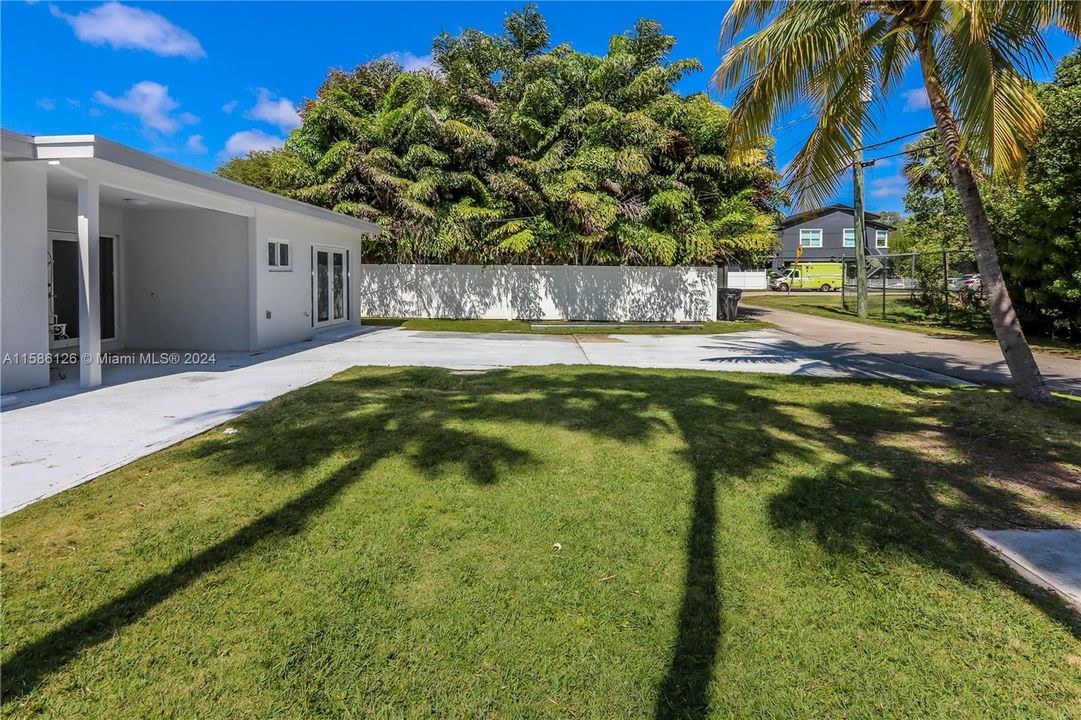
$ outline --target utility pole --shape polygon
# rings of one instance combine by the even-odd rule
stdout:
[[[866,252],[866,237],[865,216],[863,198],[863,172],[862,149],[856,151],[856,157],[853,164],[854,212],[855,258],[857,281],[857,291],[856,312],[858,317],[863,318],[869,317],[868,298]]]
[[[864,206],[862,128],[857,130],[855,141],[856,148],[853,163],[853,194],[855,249],[855,259],[857,275],[857,296],[856,309],[858,318],[867,318],[869,314],[868,299],[866,253],[866,231]],[[865,88],[861,93],[861,103],[870,103],[872,99],[870,88]]]

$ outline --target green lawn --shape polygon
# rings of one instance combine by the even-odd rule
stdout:
[[[287,395],[221,427],[14,514],[3,522],[3,709],[5,718],[526,717],[530,718],[813,717],[1067,718],[1081,707],[1081,624],[1062,604],[1019,581],[964,533],[961,526],[1036,526],[1081,520],[1081,404],[1035,408],[999,391],[743,374],[560,367],[464,374],[435,369],[357,368]]]
[[[995,342],[995,337],[986,317],[972,312],[954,311],[950,325],[946,323],[941,315],[927,313],[905,296],[886,296],[886,318],[882,316],[881,297],[872,295],[870,305],[870,317],[863,319],[856,317],[854,309],[854,299],[850,298],[848,311],[842,306],[840,293],[794,292],[790,294],[774,293],[745,294],[742,299],[742,305],[766,307],[793,311],[811,315],[927,334]],[[1037,350],[1081,357],[1081,346],[1045,338],[1029,336],[1030,345]]]
[[[569,327],[561,323],[550,323],[515,320],[469,320],[435,319],[363,318],[362,324],[369,325],[401,327],[410,330],[542,334],[640,334],[659,335],[682,334],[720,334],[772,328],[770,323],[752,320],[741,320],[733,322],[708,322],[678,326],[660,324],[653,326],[638,324],[604,323]]]

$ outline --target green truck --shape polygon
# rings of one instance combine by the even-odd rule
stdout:
[[[811,262],[807,263],[796,263],[776,273],[771,274],[769,284],[771,290],[786,292],[790,290],[812,290],[829,291],[842,288],[844,267],[842,263],[836,262]]]

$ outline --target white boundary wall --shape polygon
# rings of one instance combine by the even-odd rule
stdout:
[[[698,322],[715,320],[717,310],[717,268],[709,267],[536,266],[414,265],[363,265],[359,274],[361,317],[377,317],[669,322]]]
[[[735,289],[756,290],[768,290],[768,285],[767,270],[750,270],[748,271],[728,271],[727,278],[727,287]]]

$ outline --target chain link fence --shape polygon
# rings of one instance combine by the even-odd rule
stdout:
[[[986,298],[979,276],[974,253],[970,250],[946,250],[932,252],[888,254],[867,257],[869,314],[887,319],[918,322],[923,321],[974,328],[984,328],[989,326]],[[845,259],[844,264],[844,279],[841,302],[845,309],[854,312],[856,308],[856,265],[854,259]]]

